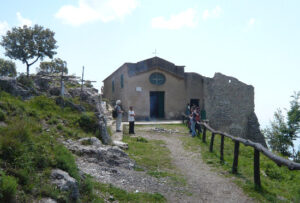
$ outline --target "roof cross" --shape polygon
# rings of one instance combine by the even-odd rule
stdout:
[[[151,53],[154,54],[156,57],[158,53],[156,49],[155,50],[155,51]]]

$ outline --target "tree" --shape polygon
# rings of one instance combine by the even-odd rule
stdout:
[[[293,99],[290,103],[291,106],[289,111],[287,112],[288,120],[288,124],[290,131],[291,136],[292,136],[296,138],[298,133],[299,133],[300,125],[300,92],[294,92],[294,95],[291,96]]]
[[[42,61],[45,56],[51,58],[57,53],[54,51],[57,47],[56,45],[56,41],[54,38],[55,33],[48,29],[44,29],[42,26],[36,25],[33,27],[28,27],[25,25],[22,27],[16,27],[12,28],[12,30],[7,32],[5,36],[4,35],[0,44],[5,48],[5,55],[12,59],[19,60],[26,64],[27,70],[27,78],[29,75],[29,67],[39,60],[40,58]]]
[[[49,74],[56,73],[60,73],[62,72],[66,74],[68,73],[67,62],[62,60],[63,59],[57,58],[49,62],[41,62],[40,65],[40,69],[38,70],[45,72]]]
[[[289,134],[289,130],[284,117],[281,110],[279,108],[274,114],[274,119],[271,123],[271,127],[268,127],[262,131],[267,139],[268,144],[272,151],[275,151],[280,153],[285,156],[291,156],[290,147],[293,147],[293,141],[290,136]]]
[[[274,114],[274,119],[271,123],[271,127],[264,130],[264,134],[268,140],[268,143],[271,149],[274,151],[280,152],[283,156],[284,155],[291,157],[295,160],[300,160],[300,152],[295,150],[293,142],[298,136],[300,128],[300,92],[295,92],[292,98],[294,99],[290,103],[290,108],[287,112],[286,122],[281,110],[279,108]],[[291,151],[292,148],[293,154]]]
[[[16,66],[14,62],[8,60],[2,59],[0,57],[0,76],[4,76],[15,77],[16,75]]]

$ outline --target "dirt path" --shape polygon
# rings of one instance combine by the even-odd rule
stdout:
[[[80,146],[87,152],[86,156],[77,156],[77,165],[82,172],[92,175],[95,179],[103,183],[107,183],[131,192],[137,192],[160,193],[171,203],[177,203],[226,202],[234,202],[238,203],[249,202],[253,202],[253,200],[245,195],[231,180],[214,171],[202,161],[201,154],[199,145],[199,151],[195,152],[188,151],[184,149],[181,139],[184,136],[190,136],[186,133],[182,133],[177,130],[171,134],[167,132],[163,133],[150,131],[155,127],[153,126],[138,127],[135,136],[141,136],[149,140],[164,140],[165,146],[169,149],[173,166],[175,166],[175,170],[181,174],[186,181],[186,184],[174,184],[169,177],[156,178],[152,176],[148,175],[146,171],[138,171],[119,166],[118,164],[114,164],[115,161],[119,161],[121,165],[127,159],[117,160],[118,157],[113,158],[114,161],[108,163],[100,159],[96,158],[106,151],[104,149],[99,153],[96,149],[94,156],[91,156],[93,150],[84,148],[88,146]],[[123,135],[119,132],[116,138],[120,139]]]
[[[239,188],[227,178],[223,177],[219,174],[211,170],[209,166],[205,164],[202,160],[199,147],[199,152],[194,152],[186,151],[183,147],[179,136],[189,136],[187,135],[180,135],[180,133],[174,134],[150,134],[144,133],[140,135],[148,139],[164,140],[166,144],[171,153],[173,163],[176,167],[187,180],[187,190],[193,195],[187,196],[177,202],[181,202],[247,202],[253,202],[253,200],[245,195],[240,188]]]

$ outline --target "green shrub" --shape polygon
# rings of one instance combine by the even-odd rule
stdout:
[[[51,125],[54,125],[58,124],[58,120],[55,118],[51,118],[50,121],[49,119],[47,123]]]
[[[66,127],[63,127],[62,129],[65,134],[63,135],[66,136],[72,136],[76,133],[73,132],[75,131],[71,129]]]
[[[5,175],[6,174],[2,173],[0,175],[0,200],[3,200],[5,202],[12,200],[16,193],[17,187],[18,186],[17,181],[14,177]]]
[[[276,166],[272,164],[267,163],[269,164],[266,165],[266,169],[265,171],[266,175],[272,179],[279,180],[283,180],[285,176],[281,170]]]
[[[30,171],[29,173],[28,169],[17,169],[9,171],[18,179],[18,183],[21,185],[26,185],[30,183]]]
[[[26,76],[25,74],[21,74],[17,79],[17,82],[20,83],[26,87],[31,87],[29,88],[33,87],[33,82],[31,78]]]
[[[0,109],[0,121],[5,121],[6,117],[5,113]]]
[[[30,99],[30,106],[31,106],[39,110],[49,111],[52,112],[50,111],[55,111],[59,110],[59,107],[56,105],[54,100],[49,98],[45,96],[36,96],[38,97],[34,97],[31,101]]]
[[[71,176],[78,180],[79,179],[79,175],[78,170],[76,165],[75,160],[71,152],[62,145],[59,145],[54,148],[55,160],[55,167],[59,168],[68,172],[70,175]]]
[[[89,176],[88,176],[81,182],[80,187],[80,192],[83,194],[92,194],[94,189],[94,183],[91,177]]]
[[[47,168],[49,165],[50,167],[51,161],[49,155],[50,151],[48,149],[46,145],[42,144],[40,144],[36,143],[34,147],[34,153],[32,159],[33,157],[33,164],[34,164],[36,168],[40,169]]]
[[[27,111],[27,115],[31,117],[35,117],[35,119],[38,115],[37,111],[32,109],[31,109]]]
[[[95,132],[97,128],[97,120],[95,115],[94,114],[90,114],[86,113],[84,114],[82,114],[78,121],[80,127],[87,132]]]
[[[63,125],[62,124],[58,124],[57,127],[58,130],[62,130],[63,129]]]
[[[142,137],[137,137],[136,140],[137,142],[148,143],[148,140]]]
[[[12,137],[6,136],[2,136],[0,140],[0,146],[1,154],[1,158],[9,163],[14,164],[18,157],[20,157],[23,153],[23,146],[19,139],[15,139]]]

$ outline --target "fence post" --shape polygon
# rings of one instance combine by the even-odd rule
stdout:
[[[215,133],[212,133],[210,144],[210,150],[209,148],[210,152],[213,152],[213,147],[214,141]]]
[[[206,130],[207,130],[205,126],[204,125],[203,133],[202,140],[205,144],[206,140]]]
[[[235,141],[234,152],[234,158],[232,168],[232,173],[235,174],[237,173],[238,162],[239,150],[239,144],[241,144],[237,141]]]
[[[221,163],[224,163],[224,135],[221,135],[221,139],[220,150],[220,159]]]
[[[255,147],[254,149],[254,178],[255,188],[257,189],[261,188],[260,173],[260,153]]]

